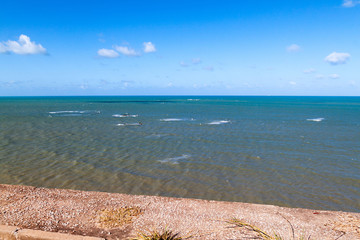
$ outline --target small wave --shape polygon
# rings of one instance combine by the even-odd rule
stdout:
[[[196,121],[196,119],[192,118],[180,118],[182,119],[178,118],[166,118],[164,119],[160,119],[160,121],[167,122],[183,121]]]
[[[53,111],[48,113],[55,116],[77,116],[93,114],[98,114],[102,113],[100,111],[92,110],[73,111],[69,111],[71,110],[67,111]]]
[[[48,112],[51,114],[57,114],[72,113],[80,113],[81,114],[86,112],[84,111],[55,111],[53,112]]]
[[[307,121],[320,122],[324,120],[326,118],[316,118],[312,119],[307,119]]]
[[[217,125],[229,123],[231,122],[227,120],[222,120],[218,121],[214,121],[206,124],[211,125]]]
[[[111,116],[118,118],[130,117],[134,118],[139,116],[138,115],[134,115],[136,114],[132,115],[127,113],[123,114],[115,114]]]
[[[189,101],[199,101],[201,99],[186,99]]]
[[[184,121],[184,119],[172,118],[167,118],[163,119],[160,119],[160,121],[168,122],[173,121]]]
[[[126,124],[122,123],[117,124],[117,126],[140,126],[143,124],[139,122],[140,123],[124,123]]]
[[[157,160],[162,163],[178,164],[179,164],[178,160],[180,160],[187,159],[191,157],[192,156],[184,154],[181,156],[172,158],[168,158],[161,160]]]
[[[145,138],[150,139],[156,139],[160,138],[164,136],[167,136],[167,134],[152,134],[150,135],[145,137]]]

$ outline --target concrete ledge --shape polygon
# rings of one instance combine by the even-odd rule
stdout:
[[[37,230],[26,229],[22,229],[12,226],[0,225],[0,240],[62,240],[66,239],[69,240],[105,240],[104,238],[94,237],[75,235],[61,233],[53,232],[48,232]]]
[[[0,225],[0,240],[16,240],[16,236],[18,229],[17,227],[12,226]]]

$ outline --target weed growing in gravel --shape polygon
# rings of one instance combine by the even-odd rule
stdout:
[[[234,218],[226,221],[227,223],[235,225],[236,227],[245,228],[256,233],[260,239],[267,240],[285,240],[283,237],[275,233],[274,235],[271,235],[262,230],[257,227],[247,223],[243,222],[236,218]],[[291,223],[285,218],[285,220],[287,220],[291,227],[292,233],[292,239],[295,240],[294,228],[293,227]],[[310,236],[307,238],[304,237],[306,236],[302,236],[297,240],[310,240]]]
[[[141,209],[138,207],[121,207],[123,208],[113,209],[106,209],[99,212],[99,222],[102,227],[108,228],[112,228],[121,226],[132,222],[133,217],[137,216],[141,213]]]
[[[183,238],[179,236],[179,233],[174,233],[171,231],[166,229],[161,232],[157,231],[152,231],[148,233],[144,233],[142,232],[138,234],[138,237],[131,239],[134,240],[182,240]]]

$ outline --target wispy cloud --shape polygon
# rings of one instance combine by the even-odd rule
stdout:
[[[308,74],[314,73],[317,71],[315,69],[311,68],[309,69],[307,69],[303,70],[303,73]]]
[[[297,52],[301,50],[299,49],[301,49],[299,45],[296,44],[292,44],[286,47],[287,52]]]
[[[11,53],[24,55],[41,54],[46,54],[47,52],[45,48],[40,44],[36,44],[35,42],[31,42],[30,38],[22,33],[17,41],[8,40],[8,41],[0,43],[0,53]]]
[[[182,61],[178,64],[180,64],[180,66],[185,67],[187,67],[191,65],[191,64],[193,65],[197,65],[203,62],[201,60],[200,58],[193,58],[192,60],[191,58],[191,62],[190,64],[184,61]]]
[[[202,62],[200,58],[193,58],[192,61],[193,64],[200,64]]]
[[[144,49],[142,50],[146,53],[156,52],[156,50],[155,45],[151,42],[145,42],[143,43]]]
[[[321,74],[317,74],[316,77],[316,79],[323,79],[324,77],[325,76]]]
[[[337,79],[340,78],[340,75],[336,74],[331,74],[330,73],[329,78],[333,79]]]
[[[6,46],[2,43],[0,43],[0,53],[6,53],[7,51],[7,50]]]
[[[111,58],[115,58],[119,56],[119,53],[126,56],[142,56],[141,51],[137,51],[127,46],[121,46],[115,45],[114,44],[113,49],[102,49],[98,50],[98,55],[105,57]],[[156,50],[155,46],[153,43],[149,42],[144,42],[143,45],[144,48],[143,49],[144,53],[148,53],[155,52]]]
[[[115,46],[114,48],[120,53],[127,56],[139,56],[140,54],[133,49],[126,46]]]
[[[97,52],[99,56],[109,58],[115,58],[119,56],[119,54],[115,51],[111,49],[106,49],[102,48],[104,49],[99,49],[98,52]]]
[[[345,64],[350,57],[350,54],[348,53],[340,53],[334,52],[330,54],[324,59],[324,60],[329,63],[333,65],[344,64]]]
[[[354,7],[355,6],[359,4],[360,4],[360,1],[347,0],[343,0],[343,2],[342,6],[348,8]]]
[[[214,71],[214,67],[212,66],[206,66],[202,68],[205,70],[208,71]]]
[[[187,62],[181,61],[179,62],[181,63],[179,63],[181,67],[187,67],[190,65],[186,63]]]

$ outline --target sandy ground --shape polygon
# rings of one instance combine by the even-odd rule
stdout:
[[[29,186],[0,185],[0,224],[40,230],[102,237],[108,239],[128,239],[136,236],[139,231],[144,232],[155,230],[169,229],[191,239],[259,239],[256,232],[227,223],[229,219],[235,218],[259,228],[270,235],[279,234],[285,239],[360,239],[360,213],[354,213],[288,208],[274,206],[233,202],[228,202],[148,196],[142,196],[97,192],[92,192],[58,189],[37,188]]]

